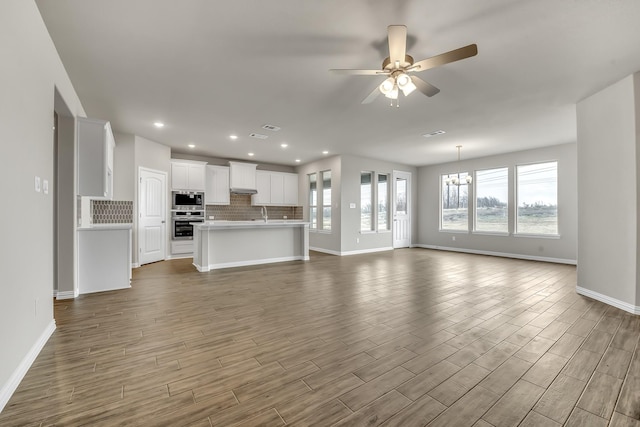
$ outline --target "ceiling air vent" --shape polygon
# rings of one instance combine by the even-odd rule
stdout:
[[[259,139],[266,139],[269,137],[266,135],[256,133],[252,133],[248,136]]]
[[[277,126],[268,124],[266,124],[262,126],[263,129],[273,131],[279,131],[281,128]]]
[[[447,133],[443,130],[435,130],[437,131],[432,131],[434,132],[424,134],[423,136],[427,138],[434,136],[441,135]]]

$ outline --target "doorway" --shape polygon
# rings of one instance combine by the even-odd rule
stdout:
[[[403,248],[411,246],[411,173],[407,172],[393,170],[393,248]]]
[[[166,216],[167,210],[167,176],[166,172],[139,167],[138,228],[138,245],[139,255],[138,264],[141,265],[163,260],[166,258],[167,234]]]
[[[75,298],[78,294],[76,287],[76,253],[77,255],[75,228],[76,221],[75,134],[75,119],[60,93],[55,88],[54,93],[53,132],[53,168],[52,181],[50,185],[53,201],[53,259],[53,294],[56,299],[62,299]]]

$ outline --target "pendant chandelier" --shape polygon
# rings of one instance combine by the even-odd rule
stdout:
[[[448,177],[445,181],[446,185],[454,185],[458,186],[463,185],[467,185],[472,183],[472,176],[467,174],[462,183],[460,177],[460,156],[462,145],[457,145],[457,171],[458,169],[457,175],[452,177]]]

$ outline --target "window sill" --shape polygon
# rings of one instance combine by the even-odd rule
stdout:
[[[326,230],[310,229],[310,233],[325,234],[331,234],[331,230]]]
[[[360,230],[360,234],[362,235],[367,234],[374,234],[377,232],[374,230]]]
[[[530,238],[549,239],[560,239],[562,235],[556,234],[550,235],[549,233],[548,235],[542,234],[534,234],[518,233],[514,233],[513,236],[516,237]]]
[[[473,231],[472,234],[477,235],[496,236],[504,237],[508,237],[511,235],[507,232],[501,232],[481,231]]]
[[[469,234],[469,231],[467,230],[454,230],[444,229],[440,229],[439,232],[449,233],[460,234]]]

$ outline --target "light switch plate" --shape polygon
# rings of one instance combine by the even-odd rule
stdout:
[[[42,182],[42,189],[44,194],[49,194],[49,183],[47,179],[44,179]]]
[[[349,206],[351,209],[355,209],[356,208],[356,204],[354,203],[350,203]]]
[[[34,187],[35,191],[39,193],[41,190],[41,179],[39,176],[35,176],[34,185]]]

